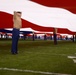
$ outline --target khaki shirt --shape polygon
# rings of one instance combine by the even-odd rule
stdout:
[[[19,13],[14,12],[13,21],[13,28],[20,29],[22,27],[22,23],[21,18],[18,14]]]

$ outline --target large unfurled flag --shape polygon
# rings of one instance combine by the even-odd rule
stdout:
[[[76,18],[76,0],[0,0],[0,28],[12,28],[13,26],[13,20],[12,22],[13,15],[13,11],[21,11],[22,13],[22,23],[23,27],[22,25],[23,28],[27,28],[29,27],[36,30],[41,31],[51,31],[49,32],[53,31],[53,28],[58,28],[58,32],[61,33],[69,33],[73,34],[71,33],[76,32],[76,20],[75,22]]]

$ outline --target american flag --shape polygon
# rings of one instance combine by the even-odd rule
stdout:
[[[19,1],[13,0],[0,0],[0,29],[3,28],[12,28],[13,26],[13,22],[12,20],[13,16],[13,12],[14,10],[18,10],[22,11],[22,28],[28,28],[28,27],[38,31],[45,31],[50,32],[54,30],[54,27],[57,27],[58,29],[58,33],[63,33],[74,34],[74,33],[76,29],[75,30],[76,23],[75,18],[76,20],[76,0],[17,0]]]

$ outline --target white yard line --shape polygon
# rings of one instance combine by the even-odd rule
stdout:
[[[68,58],[72,59],[75,64],[76,62],[76,56],[68,56]]]
[[[63,56],[67,56],[67,54],[60,54],[52,53],[54,54],[46,53],[42,53],[36,52],[36,54],[50,54],[52,56],[57,56],[58,55]],[[35,53],[33,52],[25,52],[28,53]]]
[[[40,71],[28,70],[17,69],[11,68],[0,68],[0,70],[4,70],[11,71],[24,72],[35,73],[40,74],[53,75],[72,75],[70,74],[64,74],[58,73],[46,72]]]
[[[76,63],[76,59],[73,59],[74,63]]]
[[[68,58],[72,59],[76,58],[76,56],[68,56]]]

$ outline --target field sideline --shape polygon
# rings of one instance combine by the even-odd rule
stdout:
[[[73,59],[75,60],[76,58],[68,58],[68,56],[72,56],[76,57],[76,43],[74,43],[71,41],[58,41],[58,45],[54,45],[53,41],[48,40],[50,41],[39,40],[33,41],[29,40],[31,41],[21,40],[19,41],[18,48],[19,53],[16,55],[12,55],[10,51],[11,47],[11,40],[0,40],[0,75],[47,75],[48,72],[51,75],[76,75],[76,64],[73,60]],[[14,69],[14,71],[12,70],[10,69]],[[27,72],[23,72],[25,71],[27,70]],[[38,73],[39,72],[43,72],[42,73]],[[28,71],[30,70],[31,72]],[[38,72],[36,73],[34,72]]]

